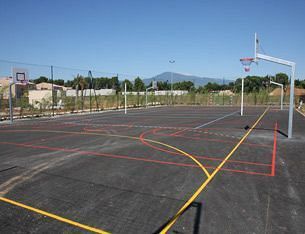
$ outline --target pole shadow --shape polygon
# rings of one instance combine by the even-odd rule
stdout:
[[[270,131],[274,131],[274,129],[268,128],[252,128],[255,130],[261,130]],[[279,129],[276,130],[276,131],[283,136],[287,138],[288,138],[288,135]],[[243,128],[246,130],[250,129],[251,128],[247,125]]]
[[[192,233],[195,234],[199,234],[200,232],[200,222],[202,210],[202,203],[198,202],[192,202],[181,214],[181,216],[188,210],[193,207],[194,208],[196,209],[195,218],[194,220],[193,231]],[[167,221],[160,227],[155,231],[154,230],[153,234],[159,234],[171,221],[177,217],[177,215],[176,215],[172,217]],[[181,233],[179,234],[183,233],[176,230],[174,230],[172,232],[177,234]]]

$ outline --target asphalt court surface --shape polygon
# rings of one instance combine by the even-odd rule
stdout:
[[[305,189],[305,118],[297,112],[294,113],[294,137],[290,140],[286,138],[288,115],[288,110],[281,111],[275,107],[245,107],[245,116],[240,116],[238,107],[220,107],[179,106],[175,107],[159,107],[144,109],[130,109],[125,116],[123,111],[112,111],[100,113],[63,116],[59,117],[17,121],[12,125],[0,124],[0,232],[5,233],[79,233],[96,232],[125,233],[158,233],[164,231],[171,233],[305,233],[305,203],[304,199]],[[181,210],[189,202],[187,206]]]

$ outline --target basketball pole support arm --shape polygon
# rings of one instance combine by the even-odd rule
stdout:
[[[275,63],[291,67],[291,71],[290,88],[290,96],[289,111],[288,130],[288,138],[292,138],[293,119],[294,99],[294,91],[295,71],[296,63],[291,61],[286,60],[270,56],[264,54],[258,53],[257,40],[257,35],[255,32],[255,63],[259,59]]]

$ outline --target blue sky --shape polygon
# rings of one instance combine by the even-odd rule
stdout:
[[[239,61],[241,57],[253,56],[254,44],[254,32],[258,32],[262,46],[267,54],[297,62],[297,78],[305,79],[305,0],[235,1],[222,1],[160,0],[148,1],[86,0],[36,1],[0,0],[0,59],[96,70],[114,73],[137,75],[144,77],[150,77],[165,71],[171,71],[201,76],[231,79],[245,75]],[[280,72],[290,73],[289,68],[261,61],[258,66],[253,64],[251,74],[265,75]],[[175,60],[175,64],[170,64],[168,60]]]

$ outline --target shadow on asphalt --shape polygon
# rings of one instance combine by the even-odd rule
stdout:
[[[261,130],[270,131],[274,131],[274,129],[268,128],[252,128],[255,130]],[[283,136],[288,138],[288,135],[280,130],[278,128],[277,132]],[[244,128],[246,130],[248,130],[250,128],[247,124]]]
[[[196,202],[192,202],[184,211],[181,215],[183,215],[188,209],[192,208],[192,207],[196,209],[195,219],[194,221],[193,232],[191,233],[195,234],[199,234],[201,214],[202,212],[202,203]],[[168,224],[169,223],[170,223],[172,219],[176,218],[177,215],[176,215],[172,217],[160,227],[154,232],[153,233],[153,234],[157,234],[161,232]],[[183,232],[176,231],[178,230],[174,230],[171,232],[178,234]]]

